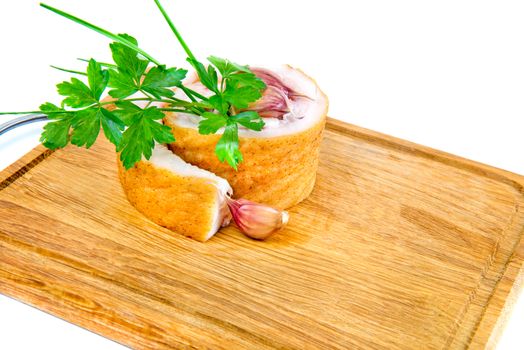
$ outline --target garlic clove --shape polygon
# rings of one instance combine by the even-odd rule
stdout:
[[[227,199],[227,203],[231,212],[233,220],[242,232],[248,237],[259,240],[263,240],[269,237],[276,232],[284,227],[287,223],[289,219],[289,214],[285,211],[279,210],[270,206],[253,202],[243,199],[234,200],[228,197]]]
[[[266,84],[266,88],[262,94],[261,98],[249,106],[248,110],[257,111],[261,117],[283,119],[284,115],[290,112],[289,101],[289,96],[294,92],[284,84],[281,79],[269,70],[261,68],[251,68],[251,71]]]
[[[264,92],[260,100],[256,102],[251,104],[248,108],[250,110],[257,111],[261,117],[270,118],[275,118],[282,119],[284,115],[291,111],[289,105],[289,100],[286,94],[281,90],[273,86],[268,86]]]
[[[302,119],[303,115],[297,112],[293,107],[293,101],[300,99],[304,99],[313,100],[309,97],[298,93],[289,87],[285,85],[281,78],[269,70],[262,68],[250,67],[251,71],[266,84],[266,88],[263,92],[261,98],[250,104],[246,110],[256,111],[262,118],[290,119]]]

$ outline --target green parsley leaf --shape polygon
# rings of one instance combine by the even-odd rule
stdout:
[[[240,124],[249,129],[257,131],[261,131],[264,127],[265,123],[258,113],[255,111],[245,111],[230,117],[230,119]]]
[[[203,113],[202,118],[198,126],[199,133],[204,135],[216,133],[222,127],[226,126],[227,122],[227,117],[223,115],[207,112]]]
[[[94,97],[91,91],[88,86],[78,79],[73,77],[70,82],[63,82],[57,85],[58,93],[63,96],[68,96],[63,100],[63,104],[67,105],[74,108],[78,108],[85,107],[89,106],[98,102]]]
[[[229,75],[226,81],[226,87],[223,93],[223,96],[226,101],[238,109],[243,109],[248,107],[252,103],[262,97],[262,93],[266,86],[264,82],[254,74],[241,72]]]
[[[214,86],[214,89],[211,90],[216,92],[218,89],[218,75],[216,69],[211,65],[210,64],[207,68],[207,73],[210,81],[210,85]]]
[[[132,124],[136,122],[137,118],[140,118],[143,111],[140,107],[129,101],[121,100],[123,101],[116,101],[115,104],[119,109],[112,111],[119,119],[123,121],[126,126],[130,126]]]
[[[47,115],[48,119],[52,119],[44,127],[39,141],[46,147],[52,150],[65,147],[69,141],[69,133],[71,126],[71,120],[74,116],[74,113],[69,112],[65,112],[65,110],[51,103],[48,102],[41,105],[40,110],[42,113]],[[63,111],[65,113],[58,113]]]
[[[232,74],[228,77],[227,81],[229,85],[232,85],[237,88],[247,86],[260,90],[264,90],[266,87],[266,85],[262,79],[258,78],[255,74],[251,73],[240,73],[236,74]]]
[[[75,116],[72,120],[72,125],[73,131],[71,139],[71,143],[78,146],[90,148],[97,139],[101,126],[105,135],[109,141],[116,145],[120,143],[122,131],[124,128],[124,124],[116,115],[105,109],[98,107],[93,107],[75,112]]]
[[[90,59],[87,71],[87,75],[89,87],[83,82],[76,78],[72,78],[70,82],[63,82],[57,85],[58,91],[60,95],[66,96],[62,103],[74,108],[80,108],[92,105],[98,102],[108,83],[109,77],[107,70],[102,70],[101,65],[97,63],[94,59]]]
[[[119,105],[127,109],[123,110],[133,115],[126,119],[132,124],[124,131],[122,139],[117,149],[120,153],[120,158],[125,168],[129,169],[144,156],[147,160],[151,157],[155,142],[162,143],[170,143],[175,141],[171,128],[156,121],[163,118],[164,114],[156,107],[149,107],[138,112],[136,108],[126,105]]]
[[[122,131],[124,130],[125,126],[122,120],[116,115],[110,111],[104,108],[101,108],[100,111],[102,113],[102,117],[100,118],[103,132],[107,139],[116,146],[118,146],[122,138]]]
[[[212,74],[214,70],[214,76],[210,76],[209,72],[205,69],[204,65],[195,59],[187,58],[187,60],[195,69],[200,79],[201,83],[205,86],[210,90],[218,94],[219,90],[217,85],[218,81],[216,74],[216,72],[213,68],[211,71]]]
[[[70,118],[65,118],[62,120],[47,123],[44,127],[40,138],[40,142],[47,148],[52,150],[65,147],[69,141],[69,132],[71,125]]]
[[[228,122],[225,128],[224,132],[222,136],[217,143],[215,148],[215,152],[218,158],[221,162],[226,161],[232,167],[237,171],[237,165],[243,160],[242,155],[239,149],[238,128],[237,124],[233,122]]]
[[[46,102],[39,107],[39,109],[43,114],[47,115],[48,119],[52,119],[51,120],[55,119],[59,120],[64,118],[64,116],[68,113],[64,110],[66,109],[61,108],[50,102]]]
[[[208,103],[212,106],[211,107],[217,110],[221,113],[226,115],[229,108],[229,104],[223,99],[221,95],[213,95],[208,99]]]
[[[133,94],[140,89],[140,82],[149,62],[148,60],[140,59],[136,51],[118,42],[112,42],[110,46],[113,58],[116,64],[116,70],[111,69],[109,73],[109,86],[114,89],[109,91],[109,95],[115,98],[124,98]],[[119,36],[135,45],[138,45],[137,40],[134,38],[126,34],[119,34]]]
[[[250,103],[254,102],[261,98],[262,94],[261,90],[249,86],[245,86],[237,88],[230,84],[228,84],[223,94],[224,99],[229,103],[235,107],[239,109],[243,109],[248,107]]]
[[[101,65],[92,58],[89,62],[87,70],[87,75],[89,84],[92,94],[93,98],[97,101],[99,101],[100,97],[107,86],[108,85],[109,75],[107,70],[102,70]]]
[[[109,70],[109,86],[114,89],[109,91],[109,96],[116,98],[124,98],[130,96],[138,91],[138,87],[137,85],[130,76],[120,72],[116,70]]]
[[[180,84],[187,74],[187,70],[183,69],[172,68],[166,69],[165,65],[159,65],[161,66],[156,66],[150,69],[141,85],[141,89],[149,93],[157,98],[161,98],[161,96],[170,97],[174,95],[174,92],[168,87],[174,87]]]
[[[113,59],[118,68],[119,72],[128,76],[138,84],[149,63],[149,60],[140,59],[136,51],[118,42],[114,42],[109,45],[112,52]],[[118,36],[130,42],[135,45],[138,45],[137,39],[127,34],[118,34]]]
[[[250,73],[249,67],[237,64],[226,59],[221,58],[214,56],[209,56],[208,59],[219,71],[224,79],[233,73],[237,72],[241,72]]]

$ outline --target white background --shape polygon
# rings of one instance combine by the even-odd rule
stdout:
[[[524,3],[520,1],[285,1],[281,0],[249,1],[163,1],[196,57],[203,58],[211,54],[229,58],[240,63],[261,64],[289,63],[301,68],[316,80],[329,97],[332,117],[519,173],[524,175],[524,165],[522,161],[524,116]],[[0,111],[34,110],[43,101],[59,102],[54,85],[69,75],[48,68],[49,64],[82,70],[83,64],[74,59],[79,57],[109,60],[108,39],[39,8],[37,1],[14,1],[0,0],[0,34],[1,50]],[[184,66],[185,56],[151,1],[97,0],[84,1],[50,0],[50,4],[116,32],[125,32],[136,36],[144,49],[166,64]],[[117,344],[10,299],[0,296],[0,349],[121,349]],[[4,135],[0,139],[0,170],[37,144],[41,122]],[[522,296],[499,345],[499,349],[524,349],[524,301]]]

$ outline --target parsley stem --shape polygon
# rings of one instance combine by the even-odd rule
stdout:
[[[162,102],[174,106],[179,106],[188,109],[188,110],[192,108],[199,112],[198,108],[204,108],[204,106],[198,103],[193,103],[186,101],[180,100],[180,102],[167,99],[157,99],[152,97],[150,98],[131,98],[120,100],[115,100],[111,101],[101,102],[97,104],[86,107],[86,108],[90,108],[94,106],[102,106],[112,104],[119,101],[127,101],[132,102],[137,101],[158,102]]]
[[[188,91],[196,97],[202,100],[203,100],[207,101],[208,99],[208,98],[191,89],[186,87],[187,91]]]
[[[59,67],[52,65],[49,66],[51,67],[58,70],[70,73],[82,75],[87,76],[87,74],[83,72],[71,70]]]
[[[74,113],[79,110],[71,110],[49,111],[44,112],[39,110],[37,111],[33,111],[11,112],[0,112],[0,115],[10,115],[33,114],[44,114],[65,113]],[[175,101],[163,99],[147,98],[128,98],[121,101],[127,101],[131,102],[136,101],[161,102],[167,103],[171,105],[175,105]],[[113,104],[119,100],[112,100],[114,101],[99,102],[101,103],[91,105],[83,109],[93,108],[91,107]],[[181,100],[180,106],[185,105],[189,107],[194,107],[192,103],[185,101]]]
[[[170,100],[172,100],[176,102],[180,102],[190,104],[192,103],[175,97],[165,97],[168,98]]]
[[[23,112],[0,112],[0,115],[13,115],[26,114],[30,114],[43,113],[40,111],[27,111]]]
[[[184,92],[193,102],[197,102],[196,99],[193,98],[196,97],[207,102],[208,98],[191,89],[184,86],[184,85],[181,84],[176,86],[180,88],[180,89],[184,91]]]
[[[184,109],[168,108],[160,108],[161,111],[168,111],[177,112],[190,113],[194,113],[190,110]]]
[[[90,23],[79,18],[57,9],[43,3],[40,3],[40,6],[46,9],[64,17],[70,20],[82,25],[107,37],[115,41],[119,42],[129,48],[139,53],[157,65],[161,64],[155,59],[137,46],[131,42],[125,39],[106,30],[96,26]]]
[[[139,91],[141,92],[151,100],[154,98],[154,97],[147,93],[147,92],[140,89]]]
[[[182,89],[189,99],[194,102],[197,102],[191,91],[186,87],[180,83],[179,88]]]
[[[154,0],[154,1],[165,19],[181,45],[186,53],[192,60],[197,61],[195,57],[189,48],[176,28],[163,7],[160,3],[159,0]]]
[[[98,63],[102,66],[108,67],[111,68],[117,68],[117,65],[108,63],[100,62],[97,61],[97,63]],[[77,58],[77,60],[85,62],[89,62],[89,60],[81,58]]]
[[[169,101],[170,104],[184,105],[189,107],[194,106],[204,106],[198,102],[192,102],[188,101],[173,97],[166,97]]]
[[[110,104],[114,104],[115,102],[122,101],[127,101],[131,102],[136,101],[141,101],[160,102],[168,103],[172,104],[172,101],[165,100],[165,99],[145,98],[128,98],[130,99],[116,100],[115,100],[103,102],[98,103],[98,104],[87,107],[88,108],[98,105],[101,106]]]

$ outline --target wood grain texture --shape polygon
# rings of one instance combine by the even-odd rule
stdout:
[[[89,150],[72,147],[51,153],[39,146],[0,175],[0,292],[136,349],[273,349],[343,349],[354,348],[391,349],[453,349],[493,347],[523,283],[524,240],[523,177],[330,119],[325,132],[317,182],[311,197],[291,209],[290,226],[264,243],[244,238],[234,226],[224,229],[207,243],[196,242],[149,222],[127,202],[118,181],[113,148],[103,141]]]

